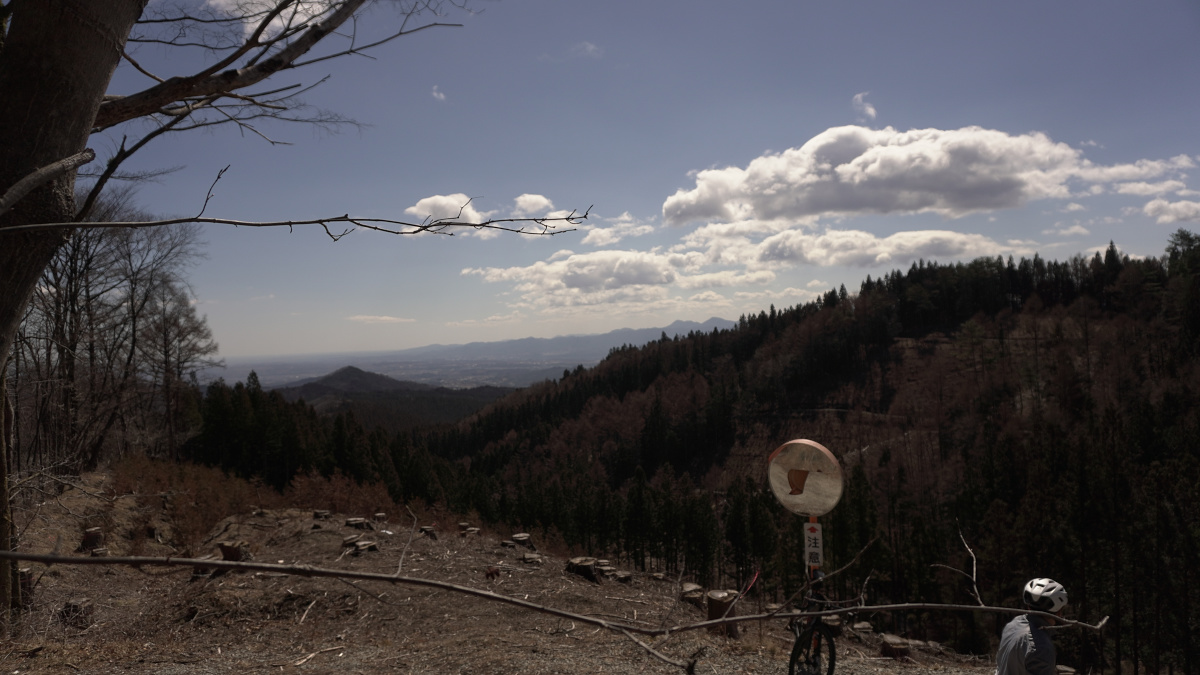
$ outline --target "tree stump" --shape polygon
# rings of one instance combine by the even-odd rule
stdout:
[[[94,609],[90,599],[85,598],[69,599],[60,610],[58,617],[61,622],[66,625],[77,628],[82,629],[89,627],[92,623],[94,618]]]
[[[223,560],[236,562],[249,561],[254,559],[247,542],[240,540],[219,542],[218,544]]]
[[[191,580],[194,581],[198,579],[211,576],[213,572],[213,568],[199,567],[194,567],[192,571]],[[201,557],[197,560],[205,561],[203,560],[211,560],[216,559],[214,555],[209,554]]]
[[[91,557],[108,557],[108,549],[105,547],[99,547],[97,548],[93,548],[90,553]]]
[[[460,535],[464,537],[469,536],[476,536],[480,534],[480,528],[476,527],[468,527],[466,530],[461,532]]]
[[[378,546],[376,542],[367,540],[358,540],[353,545],[352,553],[357,556],[369,551],[379,551]]]
[[[328,520],[331,516],[331,512],[328,510],[315,510],[313,513],[313,518],[316,520]]]
[[[457,525],[460,533],[466,533],[471,526],[468,522],[458,522]]]
[[[351,547],[362,538],[363,534],[357,534],[355,535],[351,535],[344,537],[342,543],[342,547],[345,548]]]
[[[889,657],[896,659],[909,656],[910,651],[908,643],[905,639],[895,635],[886,633],[882,635],[881,652],[883,656]]]
[[[386,513],[374,513],[373,517],[376,522],[385,523],[387,522],[387,517]]]
[[[345,521],[345,525],[350,528],[369,530],[374,528],[367,519],[359,517],[354,518],[349,518]]]
[[[707,593],[707,616],[709,620],[714,620],[736,616],[734,603],[738,595],[738,591],[714,590]],[[712,632],[734,638],[738,638],[738,627],[736,623],[711,627]]]
[[[531,536],[527,533],[516,533],[511,536],[511,540],[518,545],[525,547],[531,550],[537,550],[531,539]]]
[[[843,627],[844,623],[842,617],[835,615],[821,617],[822,622],[829,628],[833,636],[837,637],[843,635]]]
[[[595,583],[600,583],[602,579],[599,571],[597,568],[597,559],[589,557],[576,557],[570,559],[567,564],[566,570]]]
[[[436,541],[438,538],[436,530],[433,526],[422,526],[419,531],[424,535]]]
[[[32,606],[35,585],[36,581],[31,568],[22,568],[18,570],[19,584],[21,595],[21,605],[22,609],[27,609]]]
[[[544,561],[541,555],[534,553],[523,553],[521,557],[521,562],[529,564],[542,564]]]
[[[80,544],[77,550],[79,552],[89,552],[94,549],[101,547],[104,543],[104,535],[100,527],[93,527],[85,530]]]
[[[866,632],[868,633],[873,632],[873,627],[871,623],[864,621],[856,622],[850,627],[855,631],[858,632]]]
[[[505,548],[516,548],[516,543],[510,540],[504,540],[500,542],[501,546]]]
[[[704,594],[703,588],[697,584],[689,582],[682,583],[680,599],[693,605],[700,609],[704,609],[705,605]]]
[[[627,584],[632,582],[633,576],[631,572],[625,571],[616,571],[613,576],[615,580],[619,583]]]

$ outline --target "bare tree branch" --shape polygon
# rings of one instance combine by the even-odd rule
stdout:
[[[327,227],[333,224],[349,224],[362,229],[397,235],[408,235],[431,233],[453,236],[452,228],[488,229],[520,234],[546,236],[570,232],[574,229],[557,229],[560,224],[579,225],[590,216],[590,206],[588,211],[581,214],[573,210],[569,215],[559,217],[491,219],[477,223],[446,219],[436,219],[420,223],[388,219],[352,217],[348,214],[324,218],[278,221],[246,221],[198,216],[146,221],[44,223],[7,227],[0,230],[0,234],[28,231],[74,228],[110,228],[155,227],[185,223],[224,224],[239,227],[253,227],[257,228],[284,227],[290,228],[307,225],[323,225],[331,238],[336,240],[352,232],[353,228],[335,235]]]
[[[95,157],[95,152],[89,148],[81,152],[48,165],[24,177],[7,190],[0,198],[0,214],[5,213],[22,198],[41,185],[51,181],[64,174],[80,166],[91,162]]]
[[[184,98],[209,96],[233,91],[259,83],[279,71],[293,67],[294,62],[314,47],[324,38],[348,20],[365,4],[366,0],[344,0],[324,21],[308,27],[302,35],[262,62],[243,68],[216,73],[209,68],[196,75],[184,78],[174,77],[136,94],[102,102],[96,116],[93,128],[104,129],[128,120],[154,113],[170,103]],[[251,39],[244,44],[251,45]]]
[[[934,567],[943,568],[960,574],[971,580],[972,588],[970,592],[980,606],[984,605],[979,592],[977,584],[977,560],[973,551],[967,543],[960,530],[959,534],[960,539],[970,556],[972,561],[971,573],[969,575],[963,571],[943,564],[935,563],[930,566]]]

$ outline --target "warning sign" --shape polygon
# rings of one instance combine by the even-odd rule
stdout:
[[[818,568],[823,565],[823,553],[822,530],[820,524],[811,522],[804,525],[804,529],[805,561],[808,566]]]

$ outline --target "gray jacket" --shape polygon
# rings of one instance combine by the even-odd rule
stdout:
[[[1048,633],[1043,629],[1046,625],[1045,619],[1031,615],[1019,615],[1007,624],[1002,634],[996,658],[996,675],[1056,675],[1056,651]]]

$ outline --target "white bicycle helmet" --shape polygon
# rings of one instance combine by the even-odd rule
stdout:
[[[1052,613],[1056,613],[1068,604],[1068,597],[1066,589],[1059,583],[1049,578],[1037,578],[1028,582],[1024,587],[1023,598],[1026,605],[1037,610]]]

